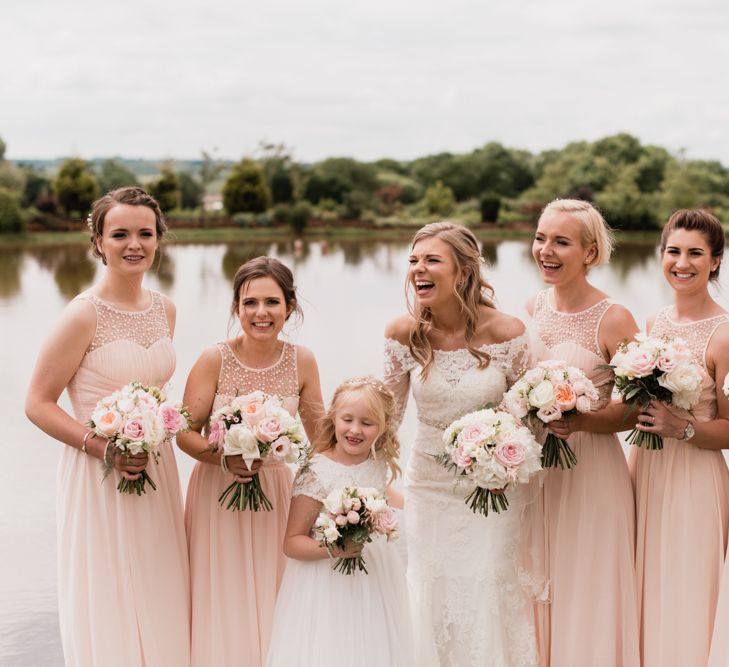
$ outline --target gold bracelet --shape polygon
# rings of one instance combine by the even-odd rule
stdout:
[[[87,442],[90,436],[94,436],[96,434],[92,431],[91,430],[87,431],[83,438],[81,450],[84,454],[88,454],[87,447]]]

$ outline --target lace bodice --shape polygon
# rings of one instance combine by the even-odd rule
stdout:
[[[657,315],[650,333],[651,336],[670,338],[679,337],[686,341],[692,354],[693,361],[701,366],[706,373],[700,397],[699,402],[690,412],[701,421],[715,419],[717,412],[715,389],[716,384],[714,379],[709,375],[706,362],[706,350],[713,334],[720,325],[729,322],[729,317],[725,314],[693,322],[681,323],[674,322],[669,316],[670,306],[661,310]]]
[[[408,347],[392,339],[385,339],[384,368],[384,381],[395,395],[398,407],[397,418],[399,423],[405,410],[409,389],[411,385],[418,410],[418,419],[421,423],[443,430],[454,420],[466,413],[492,403],[499,403],[504,393],[525,369],[528,362],[528,351],[527,336],[524,334],[516,338],[496,344],[483,345],[479,349],[491,355],[487,368],[479,369],[477,359],[465,348],[450,351],[434,350],[434,361],[426,382],[422,379],[419,366],[413,357]]]
[[[152,301],[149,307],[142,311],[126,311],[118,309],[108,304],[93,294],[87,292],[79,295],[76,299],[89,301],[95,307],[97,318],[96,332],[87,352],[95,350],[113,341],[122,339],[132,341],[145,348],[149,348],[156,342],[165,336],[170,337],[169,326],[161,294],[155,291],[150,291]]]
[[[564,361],[583,370],[598,390],[599,400],[592,406],[594,411],[603,408],[610,402],[615,376],[611,370],[597,367],[607,363],[599,344],[599,332],[604,315],[614,303],[607,298],[582,311],[575,313],[567,313],[555,310],[551,303],[552,289],[539,292],[536,298],[530,329],[533,353],[538,361],[550,359]]]
[[[370,458],[359,464],[347,466],[339,463],[321,454],[314,454],[306,465],[302,466],[295,478],[292,491],[292,496],[305,495],[323,503],[329,493],[336,489],[353,486],[370,487],[375,488],[381,493],[385,493],[388,469],[384,459],[376,459]]]

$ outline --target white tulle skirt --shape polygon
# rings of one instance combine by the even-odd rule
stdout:
[[[412,664],[412,641],[408,597],[404,570],[396,546],[377,539],[363,550],[368,575],[358,570],[354,575],[345,575],[332,569],[332,560],[307,561],[289,560],[277,601],[266,667],[342,667],[402,667]]]

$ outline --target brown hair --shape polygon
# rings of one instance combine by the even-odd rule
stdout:
[[[282,290],[288,313],[286,320],[294,311],[299,318],[303,318],[303,312],[298,304],[293,275],[290,269],[276,258],[265,256],[259,256],[248,261],[239,267],[233,279],[233,298],[231,306],[231,315],[235,316],[238,311],[241,291],[244,285],[250,281],[258,278],[269,277],[273,279]]]
[[[374,418],[380,427],[380,431],[373,445],[373,459],[381,452],[390,471],[391,482],[401,473],[397,461],[400,449],[400,445],[395,429],[396,400],[392,392],[379,380],[371,376],[361,376],[346,380],[339,385],[334,393],[329,409],[317,424],[317,435],[313,447],[314,451],[321,452],[331,449],[336,445],[335,416],[346,395],[350,393],[363,393]]]
[[[720,262],[716,269],[710,272],[709,280],[718,281],[721,260],[723,256],[726,241],[723,227],[718,219],[709,211],[702,209],[681,209],[674,212],[662,229],[660,246],[661,252],[665,252],[670,234],[677,229],[684,229],[688,231],[697,231],[703,234],[709,246],[712,257],[719,258]]]
[[[411,247],[415,246],[417,242],[425,238],[436,237],[447,243],[450,247],[458,269],[464,276],[460,289],[454,284],[454,296],[459,304],[466,323],[465,339],[468,351],[477,359],[479,368],[484,368],[489,365],[490,355],[472,346],[471,341],[476,333],[480,306],[495,308],[493,300],[494,290],[481,274],[482,260],[478,243],[473,233],[466,227],[447,221],[426,224],[415,234]],[[431,344],[426,334],[432,323],[432,313],[429,308],[413,303],[410,297],[411,284],[409,278],[406,282],[406,299],[409,312],[415,320],[415,324],[410,332],[408,344],[414,359],[422,366],[421,377],[425,379],[434,360],[434,355]]]
[[[99,249],[97,243],[98,239],[103,235],[105,217],[111,209],[118,205],[144,206],[152,210],[155,216],[155,222],[157,238],[161,240],[168,228],[159,204],[153,197],[140,187],[132,186],[115,189],[109,192],[98,199],[93,203],[91,212],[87,219],[87,223],[91,235],[90,242],[93,255],[99,258],[106,264],[106,259]]]

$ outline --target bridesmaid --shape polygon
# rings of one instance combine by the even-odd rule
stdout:
[[[641,648],[644,667],[698,666],[707,664],[727,539],[729,515],[729,473],[720,449],[729,447],[729,403],[722,393],[723,380],[729,370],[729,315],[709,296],[709,283],[717,280],[725,243],[722,225],[710,212],[700,210],[681,210],[674,213],[664,227],[661,238],[663,275],[674,292],[674,303],[658,312],[648,323],[649,334],[661,337],[680,337],[688,342],[694,361],[702,366],[707,374],[698,405],[690,413],[655,402],[637,417],[640,430],[659,434],[665,439],[662,452],[633,448],[630,459],[635,485],[637,508],[637,565],[641,610]],[[717,634],[723,638],[727,629],[722,627]]]
[[[598,366],[610,361],[619,343],[637,333],[637,326],[631,314],[587,281],[590,268],[608,263],[612,248],[611,233],[600,213],[588,202],[567,199],[550,202],[541,215],[531,251],[548,289],[539,293],[526,305],[532,319],[533,350],[536,360],[559,359],[582,369],[595,385],[602,397],[591,413],[553,422],[548,426],[556,436],[567,439],[578,460],[573,469],[548,468],[544,476],[542,516],[537,518],[536,535],[543,529],[544,563],[550,587],[551,602],[537,606],[538,639],[543,666],[582,665],[612,667],[636,667],[639,663],[637,597],[634,564],[635,542],[634,500],[627,464],[615,432],[627,428],[622,405],[611,403],[613,373]]]
[[[225,456],[225,472],[220,452],[212,451],[201,431],[211,413],[237,396],[258,390],[280,397],[292,415],[299,409],[306,432],[311,440],[316,420],[323,414],[318,368],[311,350],[280,340],[279,335],[292,312],[300,315],[292,272],[276,258],[258,257],[243,264],[234,276],[231,315],[238,318],[243,334],[207,348],[201,355],[189,375],[184,400],[194,419],[193,431],[178,436],[178,445],[197,461],[188,490],[185,519],[190,551],[192,599],[192,664],[197,666],[236,667],[262,665],[266,656],[277,592],[283,576],[286,559],[282,551],[292,487],[292,471],[282,462],[256,460],[248,470],[241,456]],[[221,492],[234,480],[245,482],[258,473],[262,488],[273,506],[273,511],[231,511],[217,503]]]
[[[112,191],[95,202],[90,219],[92,251],[107,268],[101,281],[71,302],[43,345],[32,377],[26,403],[27,417],[63,445],[57,478],[58,564],[59,619],[66,666],[96,666],[189,665],[189,577],[179,481],[173,450],[168,443],[162,446],[160,460],[151,473],[157,487],[140,497],[117,492],[119,476],[135,480],[149,463],[146,454],[128,457],[108,452],[116,471],[105,481],[101,464],[108,442],[84,426],[97,401],[132,380],[160,386],[170,379],[176,363],[171,339],[175,321],[175,307],[165,296],[142,287],[143,279],[152,264],[166,225],[157,202],[140,188],[130,187]],[[56,403],[66,388],[75,414],[73,418]]]

